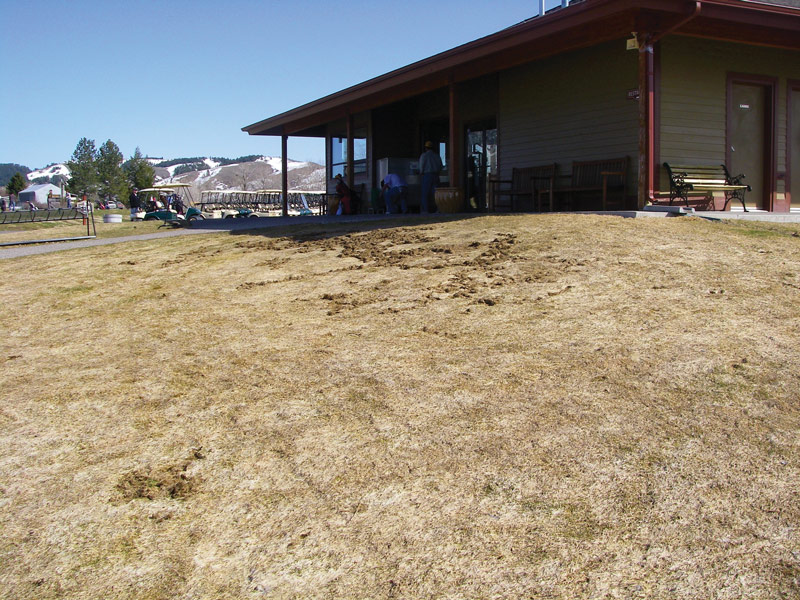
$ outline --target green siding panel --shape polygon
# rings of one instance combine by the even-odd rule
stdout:
[[[511,168],[557,162],[562,173],[569,173],[571,161],[612,158],[626,155],[630,157],[631,172],[628,189],[635,190],[638,137],[638,102],[627,99],[627,90],[638,88],[638,53],[626,51],[624,39],[612,43],[540,61],[501,73],[498,126],[500,140],[499,165],[501,178],[509,178]]]
[[[778,79],[778,92],[776,122],[776,168],[780,173],[786,169],[787,126],[786,107],[787,79],[800,79],[800,53],[784,50],[747,46],[739,44],[673,36],[662,41],[659,52],[661,66],[660,161],[721,164],[726,158],[727,81],[729,73],[763,76]],[[661,168],[661,189],[668,189],[667,175]],[[779,182],[779,191],[783,191],[783,182]]]

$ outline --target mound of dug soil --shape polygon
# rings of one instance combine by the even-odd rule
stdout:
[[[117,500],[124,502],[140,498],[145,498],[150,500],[165,499],[185,499],[195,491],[200,481],[199,477],[189,475],[187,471],[194,460],[204,456],[200,450],[195,450],[190,458],[177,464],[158,467],[150,470],[133,470],[123,475],[115,487],[118,494]]]

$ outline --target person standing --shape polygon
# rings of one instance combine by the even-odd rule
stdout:
[[[138,188],[133,188],[129,197],[130,218],[132,221],[137,219],[137,214],[140,208],[140,201],[138,195]]]
[[[427,140],[424,145],[425,149],[419,160],[419,170],[422,177],[421,200],[421,212],[425,213],[432,212],[436,212],[434,196],[436,186],[439,181],[439,175],[443,167],[442,161],[439,155],[433,151],[433,143]],[[429,211],[430,207],[434,210]]]

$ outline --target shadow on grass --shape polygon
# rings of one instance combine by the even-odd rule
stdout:
[[[298,217],[280,218],[282,222],[273,224],[254,223],[252,228],[240,226],[230,230],[231,235],[263,236],[269,238],[288,238],[297,242],[324,240],[351,234],[420,226],[466,220],[488,215],[484,213],[460,214],[412,215],[407,216],[387,217],[383,215],[360,215],[352,217]]]

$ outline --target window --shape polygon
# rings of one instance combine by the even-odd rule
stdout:
[[[335,137],[331,139],[331,177],[339,174],[346,175],[347,155],[347,137]],[[353,158],[354,174],[366,173],[367,169],[367,143],[366,136],[357,132],[354,138],[354,154]]]

